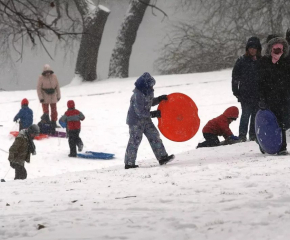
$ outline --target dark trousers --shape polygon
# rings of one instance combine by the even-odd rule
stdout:
[[[288,115],[288,110],[287,105],[282,105],[282,104],[280,105],[276,105],[268,107],[270,108],[270,109],[275,115],[276,116],[279,127],[282,129],[282,144],[280,152],[287,149],[286,132],[286,125],[288,120],[287,118],[289,114]]]
[[[241,102],[242,112],[240,121],[239,132],[239,137],[246,137],[248,132],[248,128],[249,122],[250,121],[249,137],[250,139],[254,139],[256,138],[255,129],[255,117],[258,110],[258,106],[257,104]]]
[[[70,150],[70,155],[75,156],[77,155],[76,148],[77,145],[78,147],[82,145],[83,145],[83,143],[80,137],[79,138],[80,130],[81,129],[76,129],[78,130],[69,130],[68,132],[69,136],[68,139]]]
[[[15,169],[15,176],[14,180],[21,179],[22,179],[22,180],[27,178],[27,172],[24,166],[23,164],[23,166],[16,163],[10,162],[10,166],[14,169]]]
[[[218,136],[215,135],[210,133],[203,133],[203,135],[206,141],[203,142],[198,144],[197,148],[206,147],[210,147],[219,146],[220,144],[220,140],[219,142]]]

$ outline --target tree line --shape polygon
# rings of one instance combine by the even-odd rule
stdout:
[[[232,67],[237,57],[243,53],[246,39],[252,36],[258,36],[264,44],[267,35],[272,34],[283,36],[290,23],[290,1],[284,0],[175,0],[174,8],[188,17],[173,24],[156,62],[157,70],[162,74],[188,73],[215,70]],[[39,45],[51,56],[46,47],[57,39],[57,43],[67,49],[79,41],[79,49],[75,69],[75,73],[80,75],[84,81],[92,81],[98,79],[97,70],[98,53],[107,19],[111,10],[102,5],[97,5],[91,0],[0,0],[0,51],[2,61],[8,61],[10,52],[14,50],[21,60],[23,56],[23,47],[29,43],[33,46]],[[120,29],[110,59],[108,77],[113,78],[128,78],[130,58],[139,27],[142,22],[146,9],[150,7],[161,12],[166,16],[165,12],[156,6],[158,0],[128,0],[128,6],[127,13],[120,25]]]

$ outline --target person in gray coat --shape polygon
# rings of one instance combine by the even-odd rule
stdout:
[[[160,165],[164,165],[174,158],[174,155],[168,155],[160,138],[160,134],[153,123],[151,119],[155,117],[160,118],[161,114],[160,110],[150,112],[151,106],[157,105],[162,101],[167,99],[167,95],[162,95],[154,99],[154,91],[153,87],[156,83],[155,79],[148,73],[146,72],[136,80],[135,85],[131,99],[126,122],[129,126],[129,132],[130,136],[126,151],[125,158],[125,169],[134,168],[140,167],[135,163],[137,156],[137,152],[142,139],[143,134],[145,134],[156,157]]]

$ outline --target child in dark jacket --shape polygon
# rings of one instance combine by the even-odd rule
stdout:
[[[41,134],[53,134],[54,130],[55,131],[53,127],[48,114],[46,113],[45,113],[41,116],[41,120],[38,124],[40,131]]]
[[[221,145],[218,136],[223,136],[225,139],[224,145],[233,143],[238,142],[239,139],[236,135],[235,137],[229,127],[229,124],[237,119],[239,115],[239,111],[237,107],[232,106],[225,110],[223,114],[209,121],[204,127],[202,131],[204,137],[206,141],[203,142],[198,144],[197,148],[206,147],[212,147]]]
[[[21,102],[21,108],[20,110],[14,118],[13,122],[17,122],[18,119],[20,119],[19,124],[19,131],[23,129],[27,129],[28,127],[32,125],[33,121],[33,112],[28,106],[29,103],[27,99],[25,97]]]
[[[79,110],[75,109],[75,104],[73,100],[69,100],[67,103],[68,110],[65,113],[60,119],[59,122],[61,123],[65,123],[67,127],[69,137],[68,142],[69,142],[70,152],[69,157],[77,157],[76,146],[78,146],[78,152],[82,151],[83,147],[83,143],[80,137],[79,136],[81,128],[81,124],[80,121],[84,121],[85,117]]]

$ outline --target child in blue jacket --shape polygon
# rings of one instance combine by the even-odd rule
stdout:
[[[29,103],[27,99],[25,97],[21,102],[21,108],[17,115],[15,116],[13,121],[16,122],[17,122],[18,119],[20,119],[19,124],[19,131],[23,129],[27,129],[28,127],[32,125],[33,121],[33,112],[28,106]]]

